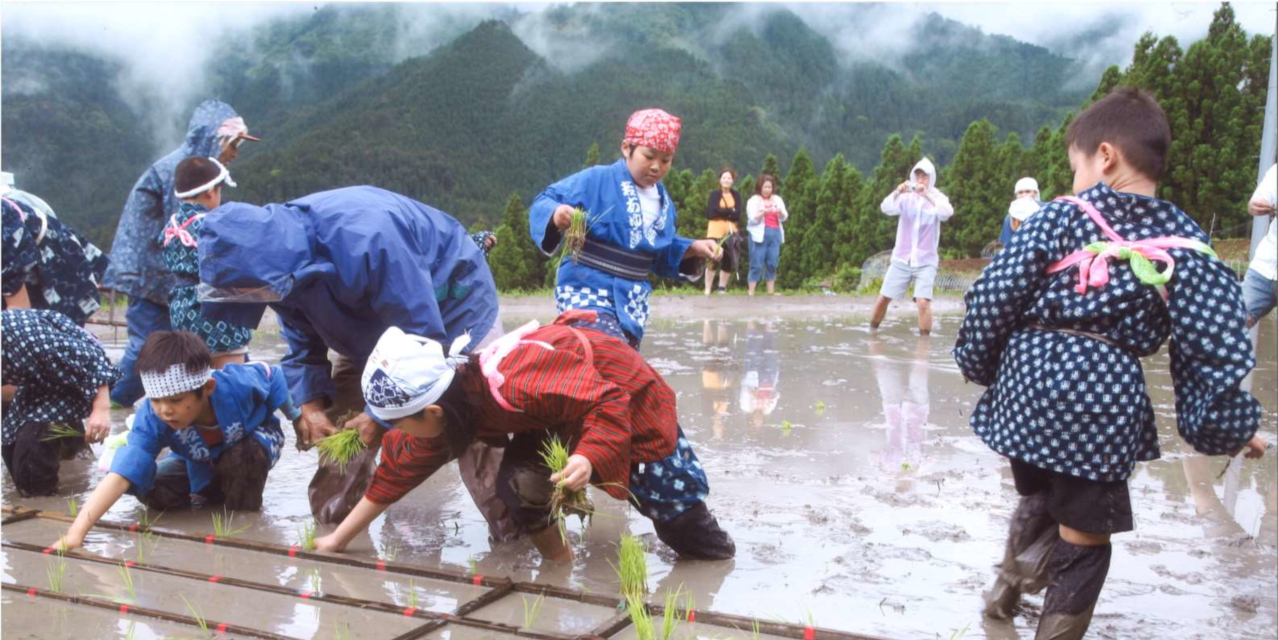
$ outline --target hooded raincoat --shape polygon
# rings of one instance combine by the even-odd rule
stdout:
[[[929,159],[923,158],[910,171],[911,180],[916,171],[921,171],[929,175],[928,199],[917,193],[898,194],[895,190],[885,198],[881,205],[882,213],[899,218],[896,241],[891,260],[900,264],[912,267],[940,265],[938,251],[941,221],[948,220],[955,212],[947,197],[938,190],[936,169]]]
[[[143,298],[164,306],[168,305],[169,293],[177,281],[166,266],[158,239],[170,216],[178,211],[180,203],[174,192],[174,172],[180,160],[193,155],[216,157],[220,151],[217,133],[220,124],[238,115],[231,106],[216,100],[207,100],[198,106],[191,118],[183,145],[156,161],[139,179],[128,196],[115,237],[104,282],[105,287],[115,289],[135,298]]]
[[[336,397],[328,354],[329,348],[363,366],[380,336],[391,326],[448,344],[467,331],[478,340],[488,333],[499,317],[496,287],[483,255],[460,222],[440,211],[401,195],[368,185],[316,193],[284,204],[270,204],[262,207],[240,203],[225,204],[206,215],[198,238],[201,282],[218,288],[278,286],[283,299],[269,304],[279,317],[290,350],[281,362],[295,404]],[[212,320],[227,319],[228,307],[255,308],[261,305],[205,304],[204,315]]]

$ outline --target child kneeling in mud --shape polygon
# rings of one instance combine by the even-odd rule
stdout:
[[[1153,355],[1169,339],[1178,433],[1201,454],[1262,456],[1267,444],[1255,434],[1261,416],[1258,401],[1238,386],[1254,364],[1238,278],[1208,247],[1209,238],[1183,210],[1154,196],[1171,143],[1168,123],[1160,106],[1145,92],[1125,87],[1094,103],[1071,123],[1066,138],[1076,197],[1058,198],[1025,222],[965,296],[967,310],[953,354],[966,379],[988,387],[972,413],[971,426],[987,445],[1009,459],[1020,502],[1011,521],[1005,556],[994,589],[986,595],[986,616],[1011,618],[1022,595],[1048,587],[1036,639],[1081,639],[1087,630],[1111,561],[1110,535],[1134,529],[1127,482],[1136,462],[1159,458],[1158,436],[1139,358]]]
[[[291,410],[287,384],[280,369],[263,363],[231,364],[220,370],[212,369],[212,357],[203,339],[189,332],[153,331],[139,352],[136,366],[148,399],[139,408],[125,444],[115,454],[108,474],[96,487],[65,536],[56,545],[69,550],[81,545],[87,533],[125,492],[132,494],[148,507],[161,510],[188,507],[195,503],[220,504],[231,510],[260,511],[267,474],[279,458],[285,440],[276,409]],[[167,447],[172,453],[157,464],[156,457]]]
[[[704,504],[709,485],[703,469],[677,422],[675,393],[657,373],[622,339],[571,323],[596,321],[594,310],[563,313],[554,324],[539,328],[534,321],[505,336],[474,356],[459,356],[468,338],[457,339],[446,355],[441,344],[391,328],[381,337],[363,373],[364,396],[373,414],[397,427],[384,435],[382,459],[367,494],[336,531],[315,541],[319,550],[340,551],[386,509],[478,439],[506,447],[498,475],[498,496],[510,507],[518,524],[548,560],[570,560],[573,555],[552,523],[549,502],[555,483],[575,492],[592,483],[617,499],[628,499],[653,522],[659,538],[684,558],[725,559],[733,557],[736,546]],[[553,476],[538,454],[550,436],[558,435],[572,453],[565,468]]]

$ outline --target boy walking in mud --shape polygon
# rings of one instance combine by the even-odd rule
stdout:
[[[953,354],[966,379],[988,387],[973,412],[970,425],[988,446],[1009,459],[1020,503],[1012,517],[1005,556],[994,588],[986,596],[986,616],[1005,619],[1014,615],[1021,595],[1048,587],[1036,639],[1079,640],[1087,630],[1111,562],[1110,536],[1134,529],[1127,482],[1136,462],[1159,458],[1158,436],[1139,358],[1154,354],[1168,339],[1180,437],[1202,454],[1262,456],[1267,443],[1254,435],[1260,420],[1260,404],[1238,386],[1255,363],[1245,331],[1246,316],[1236,275],[1207,247],[1208,237],[1184,211],[1154,196],[1172,140],[1163,109],[1145,92],[1130,88],[1117,90],[1088,108],[1070,124],[1066,139],[1076,197],[1058,198],[1028,220],[965,295],[967,310]]]

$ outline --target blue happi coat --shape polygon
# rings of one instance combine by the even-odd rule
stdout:
[[[461,224],[447,214],[399,194],[366,185],[317,193],[286,203],[261,207],[239,203],[227,204],[207,214],[198,239],[201,282],[217,287],[257,287],[291,278],[292,284],[284,299],[269,306],[278,314],[290,350],[281,362],[295,404],[336,396],[327,353],[329,348],[363,366],[379,338],[390,326],[447,343],[468,331],[477,342],[489,332],[498,319],[498,295],[484,256]],[[218,318],[219,308],[250,305],[205,305],[205,316]]]
[[[207,487],[214,477],[214,461],[227,449],[247,437],[253,438],[267,453],[272,467],[278,461],[285,439],[276,411],[287,404],[289,397],[284,375],[279,368],[257,362],[241,365],[229,365],[212,373],[217,386],[209,397],[224,441],[210,448],[194,426],[179,430],[172,429],[155,415],[148,398],[139,407],[126,444],[115,453],[110,470],[131,482],[130,493],[143,496],[153,488],[157,468],[156,458],[165,447],[186,464],[191,493],[196,493]]]
[[[191,118],[185,140],[182,146],[154,162],[134,185],[125,204],[111,250],[109,267],[105,275],[103,286],[121,291],[132,297],[144,298],[161,305],[167,305],[170,291],[177,281],[166,266],[158,239],[170,216],[178,211],[180,203],[174,192],[174,172],[180,160],[193,155],[216,157],[220,152],[216,132],[222,123],[237,116],[233,107],[216,100],[206,100],[198,106]]]
[[[689,273],[681,273],[680,264],[692,240],[676,235],[676,208],[663,184],[657,184],[661,201],[661,213],[651,226],[645,225],[636,186],[623,158],[613,164],[588,168],[550,186],[534,200],[530,212],[530,230],[534,243],[547,255],[553,253],[563,235],[550,223],[556,208],[563,203],[587,211],[589,221],[588,238],[630,250],[654,255],[653,272],[663,277],[686,278]],[[592,309],[618,316],[623,329],[637,340],[641,340],[649,314],[650,283],[646,280],[635,281],[606,273],[566,258],[559,266],[555,293],[559,312],[574,309]]]

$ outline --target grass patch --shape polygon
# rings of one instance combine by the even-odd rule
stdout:
[[[339,473],[345,474],[347,466],[354,457],[367,448],[360,437],[358,432],[352,429],[347,429],[322,439],[318,442],[319,458],[320,464],[333,464],[338,467]],[[338,421],[342,425],[353,416],[349,415]]]

